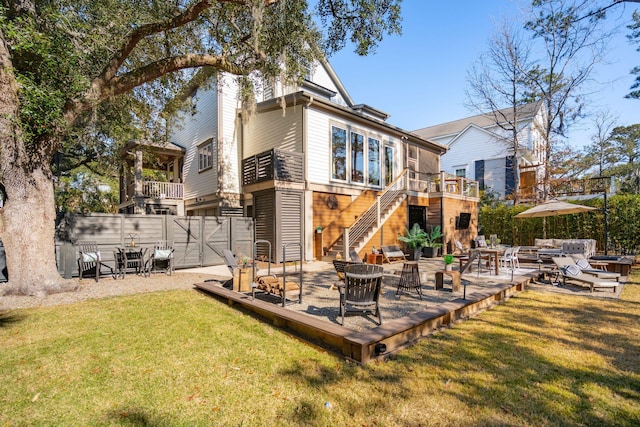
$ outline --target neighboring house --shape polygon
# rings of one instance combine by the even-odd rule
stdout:
[[[141,153],[145,148],[165,155],[159,163],[182,193],[176,214],[218,216],[243,214],[255,218],[255,239],[271,241],[274,261],[300,259],[299,252],[305,260],[357,251],[363,255],[372,251],[373,246],[398,245],[397,236],[416,221],[424,228],[442,224],[448,246],[455,240],[469,241],[476,235],[478,188],[474,181],[441,173],[440,158],[447,147],[387,123],[388,114],[364,104],[355,104],[328,63],[322,62],[313,69],[301,87],[285,87],[277,82],[264,82],[258,93],[255,111],[243,111],[239,101],[234,77],[222,74],[206,87],[195,88],[187,94],[188,108],[170,122],[169,144],[163,147],[149,144],[141,144],[128,150],[134,191],[123,192],[121,211],[151,212],[174,198],[145,193],[146,183],[142,176],[142,169],[150,165]],[[473,218],[467,225],[463,219]]]
[[[499,114],[486,113],[446,123],[420,129],[413,132],[421,137],[447,146],[448,150],[441,160],[442,170],[451,174],[476,180],[482,190],[490,190],[496,193],[502,198],[512,195],[515,191],[515,174],[519,173],[521,198],[534,198],[539,191],[536,187],[537,183],[542,181],[544,174],[545,145],[541,132],[544,115],[542,103],[529,103],[518,108],[518,116],[519,164],[515,166],[512,137],[508,123],[513,121],[513,112],[509,109],[500,110]],[[495,117],[502,117],[501,113],[508,118],[499,124]]]

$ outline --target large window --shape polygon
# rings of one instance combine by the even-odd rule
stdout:
[[[336,180],[346,181],[347,147],[346,130],[338,128],[334,126],[332,129],[332,178]]]
[[[380,141],[373,138],[368,138],[368,184],[375,186],[380,186],[381,182],[380,175]]]
[[[213,166],[213,139],[209,139],[198,147],[199,165],[199,172],[210,168]]]
[[[393,166],[394,155],[393,151],[393,147],[389,146],[385,146],[384,166],[385,180],[385,185],[389,185],[393,180],[394,175]]]
[[[362,132],[351,130],[334,125],[331,129],[332,180],[341,181],[357,184],[364,184],[374,187],[379,187],[385,185],[383,181],[383,154],[381,141],[379,137]],[[385,171],[393,175],[393,170],[385,167]],[[393,159],[393,150],[391,154]]]
[[[351,132],[351,181],[355,183],[364,183],[364,136],[355,132]]]

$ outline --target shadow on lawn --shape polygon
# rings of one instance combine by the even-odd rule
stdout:
[[[107,414],[108,418],[114,420],[119,425],[128,425],[138,427],[157,427],[169,425],[165,420],[153,420],[151,416],[145,411],[139,408],[121,408],[123,409],[109,411]]]
[[[628,338],[637,334],[640,317],[637,303],[625,301],[603,301],[596,305],[590,298],[570,297],[574,301],[568,305],[561,302],[566,296],[539,297],[525,292],[513,300],[444,333],[419,342],[410,350],[403,350],[386,363],[363,366],[340,364],[340,369],[320,369],[315,365],[298,362],[279,374],[304,381],[318,390],[317,396],[300,398],[298,412],[289,414],[292,421],[307,423],[324,414],[315,398],[321,396],[333,405],[342,407],[346,412],[361,416],[368,411],[341,393],[335,393],[332,385],[339,384],[378,391],[366,405],[379,413],[395,413],[398,402],[411,401],[417,394],[436,405],[452,398],[468,408],[484,408],[472,421],[480,425],[637,425],[639,380],[640,352],[637,341]]]
[[[9,326],[22,321],[24,320],[24,316],[22,315],[17,315],[12,313],[4,312],[0,311],[0,328],[8,327]]]
[[[540,301],[525,295],[517,298],[518,304],[507,304],[493,309],[501,312],[496,316],[486,314],[469,322],[472,327],[462,333],[443,334],[437,341],[438,352],[434,353],[431,344],[420,345],[418,351],[406,354],[409,364],[435,365],[442,372],[450,372],[458,386],[447,391],[471,407],[495,406],[496,411],[512,414],[527,424],[557,424],[606,425],[615,421],[623,425],[631,425],[637,422],[637,407],[630,403],[637,401],[640,382],[631,372],[637,372],[640,360],[637,341],[631,340],[620,329],[632,330],[640,321],[636,304],[617,301],[594,306],[585,300],[584,306],[562,306],[556,300]],[[610,394],[629,400],[627,406],[608,400]],[[584,357],[573,362],[571,352],[576,357]],[[587,359],[593,353],[593,364]],[[603,362],[605,367],[595,367]]]

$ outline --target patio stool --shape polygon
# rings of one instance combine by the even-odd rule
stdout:
[[[418,261],[408,261],[403,264],[403,268],[401,274],[397,287],[396,296],[399,296],[402,290],[410,291],[411,290],[415,290],[422,301],[421,282],[418,267]]]
[[[452,287],[452,292],[456,292],[460,290],[461,284],[460,274],[459,271],[451,270],[452,271],[446,270],[440,270],[435,272],[435,290],[443,289],[444,281],[444,276],[446,275],[451,277]]]

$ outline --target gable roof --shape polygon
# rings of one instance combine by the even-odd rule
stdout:
[[[482,128],[490,127],[496,124],[495,118],[493,113],[489,112],[445,123],[423,128],[413,131],[416,134],[427,139],[456,134],[460,133],[472,124]],[[518,108],[521,119],[528,119],[534,117],[540,108],[541,102],[535,102],[519,106]],[[514,116],[511,106],[497,111],[502,115],[510,119]]]

